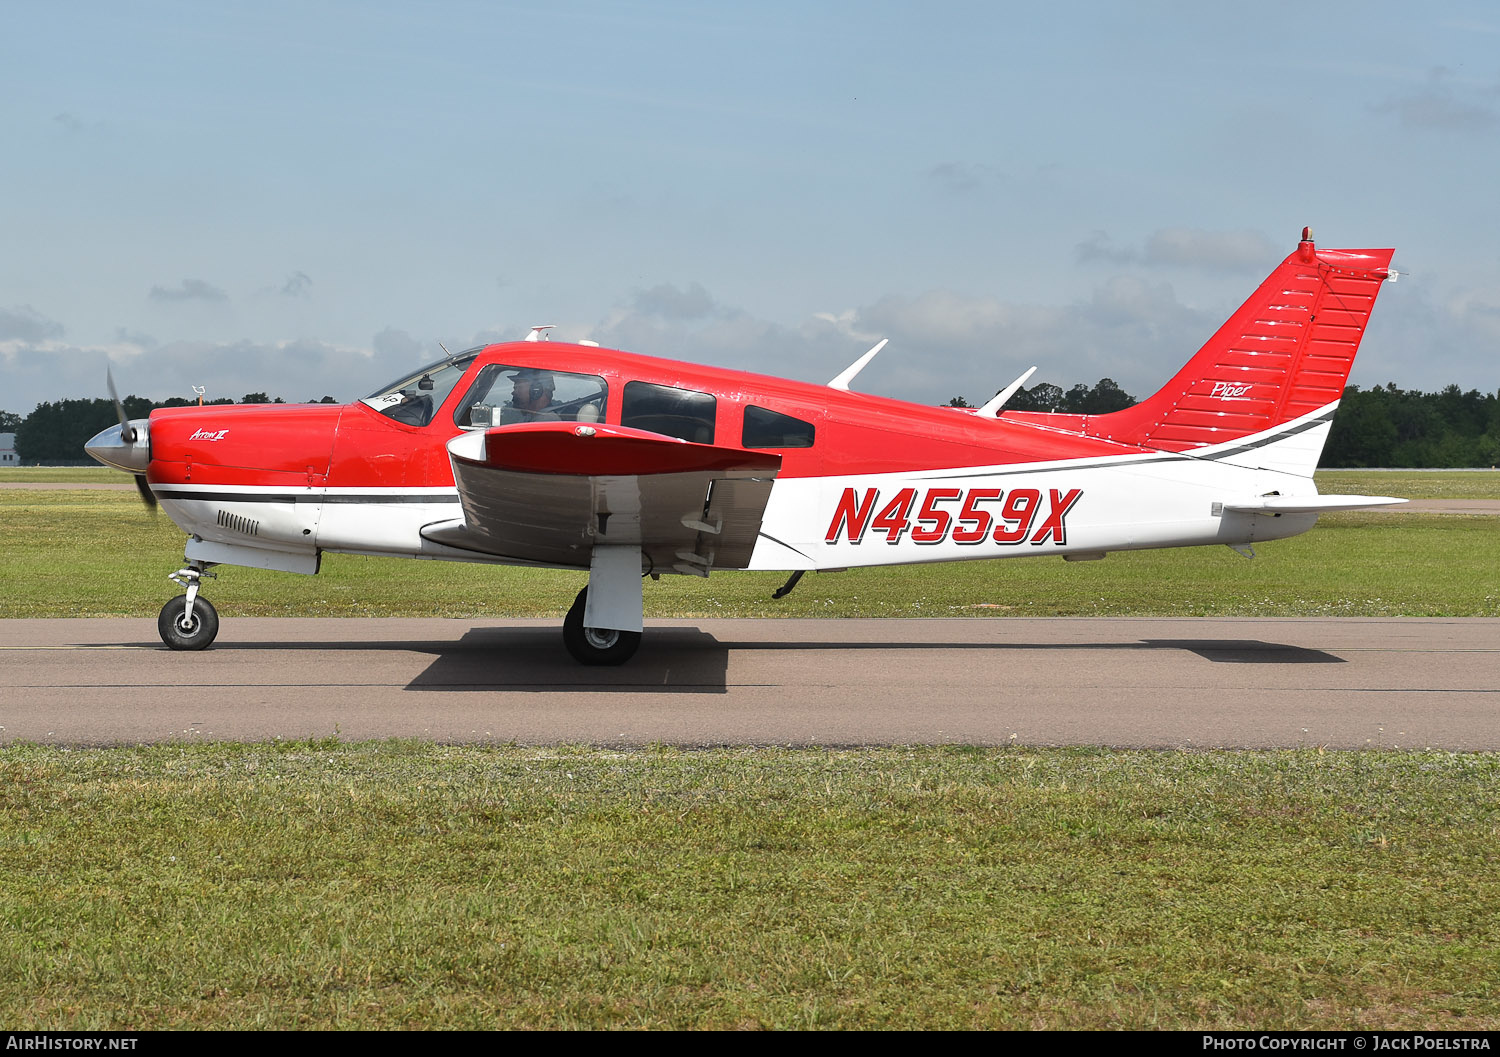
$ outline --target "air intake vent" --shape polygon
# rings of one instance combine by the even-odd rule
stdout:
[[[217,516],[217,525],[250,536],[258,535],[259,521],[243,517],[220,509]]]

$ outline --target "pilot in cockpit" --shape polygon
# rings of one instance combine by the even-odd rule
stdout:
[[[515,375],[511,406],[519,414],[518,421],[559,421],[561,416],[547,409],[552,405],[555,388],[555,379],[550,371],[530,369],[520,371]]]

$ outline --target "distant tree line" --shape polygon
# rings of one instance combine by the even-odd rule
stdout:
[[[1120,410],[1137,402],[1111,379],[1103,378],[1091,388],[1080,383],[1065,392],[1061,387],[1048,383],[1040,383],[1029,390],[1024,388],[1018,389],[1005,405],[1005,410],[1099,414]],[[946,406],[963,408],[974,407],[962,395],[949,400]]]
[[[1404,467],[1439,468],[1493,467],[1500,465],[1500,393],[1483,393],[1450,385],[1435,394],[1403,389],[1393,383],[1367,390],[1354,386],[1346,387],[1319,465],[1327,468]],[[1047,382],[1018,390],[1006,404],[1007,410],[1101,414],[1122,409],[1138,402],[1106,377],[1092,387],[1079,384],[1066,391]],[[958,396],[948,406],[974,406]]]
[[[1363,391],[1357,385],[1346,388],[1320,464],[1327,467],[1412,467],[1435,468],[1492,467],[1500,465],[1500,393],[1463,392],[1454,384],[1434,394],[1402,389],[1393,383]]]
[[[94,435],[119,421],[113,404],[108,398],[91,399],[74,399],[40,403],[25,419],[8,412],[0,412],[0,432],[15,432],[17,460],[23,464],[87,462],[82,446]],[[196,400],[173,398],[159,403],[131,395],[124,397],[121,402],[128,418],[146,418],[154,407],[178,407],[196,405]],[[264,393],[246,394],[240,404],[284,403],[280,397],[273,399]],[[233,405],[235,400],[223,398],[204,402],[208,405]],[[336,403],[332,397],[323,397],[320,403]]]
[[[1320,464],[1329,468],[1391,467],[1491,467],[1500,465],[1500,393],[1483,393],[1450,385],[1435,394],[1401,389],[1392,383],[1365,391],[1354,385],[1346,389]],[[108,399],[75,400],[41,403],[26,417],[0,410],[0,432],[15,432],[18,460],[26,464],[83,462],[83,443],[118,420],[112,403]],[[1067,390],[1047,382],[1018,390],[1006,405],[1007,410],[1103,414],[1122,409],[1138,402],[1110,379],[1105,377],[1092,387],[1078,384]],[[153,407],[189,406],[196,401],[178,398],[156,403],[131,395],[122,400],[128,418],[145,418]],[[250,393],[238,403],[284,403],[263,393]],[[953,397],[949,406],[972,407],[963,397]],[[212,405],[228,405],[236,402],[226,398],[206,402]],[[331,396],[324,396],[318,403],[336,403]]]

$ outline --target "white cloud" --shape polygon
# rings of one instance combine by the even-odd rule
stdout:
[[[91,345],[77,345],[53,340],[38,342],[0,340],[0,361],[7,383],[1,408],[25,415],[40,402],[105,395],[105,365],[112,363],[119,391],[160,401],[175,396],[191,398],[193,385],[205,386],[209,398],[226,397],[237,399],[247,393],[261,391],[293,401],[319,398],[325,394],[348,400],[362,395],[414,365],[394,354],[378,357],[372,350],[312,340],[291,340],[261,343],[248,341],[221,343],[178,341],[151,347],[131,341]]]
[[[1075,259],[1081,263],[1101,262],[1116,265],[1142,264],[1147,266],[1186,268],[1206,273],[1229,274],[1268,271],[1284,254],[1263,235],[1252,231],[1214,231],[1185,227],[1171,227],[1155,230],[1140,249],[1115,244],[1106,232],[1096,231],[1086,240],[1075,245]]]
[[[1066,386],[1110,376],[1137,396],[1147,395],[1165,381],[1209,336],[1219,321],[1177,301],[1170,286],[1119,276],[1096,289],[1089,300],[1065,305],[1010,304],[989,297],[971,297],[948,291],[932,291],[913,297],[887,297],[857,312],[852,325],[891,337],[891,346],[866,373],[870,376],[861,388],[934,403],[955,395],[984,399],[1033,363],[1040,368],[1035,380]]]
[[[1436,297],[1417,282],[1383,286],[1350,381],[1365,387],[1392,382],[1404,389],[1437,391],[1450,384],[1493,392],[1499,384],[1492,365],[1500,360],[1500,300],[1492,290],[1461,290]]]
[[[1155,231],[1147,241],[1142,257],[1146,264],[1161,266],[1182,266],[1216,272],[1244,272],[1269,270],[1285,255],[1264,236],[1253,231],[1208,231],[1193,228],[1173,227]]]
[[[62,335],[63,329],[61,325],[37,312],[28,305],[24,305],[8,310],[0,309],[0,342],[8,341],[37,342],[57,338]]]
[[[64,111],[53,115],[52,121],[71,135],[79,135],[85,133],[101,131],[105,127],[103,122],[99,121],[90,122],[69,111]]]
[[[114,347],[133,347],[138,351],[144,349],[150,349],[158,347],[159,343],[153,336],[121,327],[117,327],[114,332],[115,340]]]
[[[149,296],[151,300],[159,302],[183,302],[187,301],[226,302],[229,298],[226,292],[200,279],[184,279],[179,287],[169,288],[158,285],[152,287]]]
[[[169,343],[151,353],[149,367],[168,391],[154,390],[151,395],[187,395],[193,386],[205,386],[209,397],[239,397],[249,392],[263,392],[292,401],[315,399],[327,394],[346,401],[370,391],[408,367],[406,363],[381,363],[370,349],[306,339],[265,342],[240,341],[229,343],[182,341]]]
[[[129,340],[106,344],[79,345],[53,339],[35,340],[13,338],[0,341],[0,367],[4,371],[5,391],[0,397],[0,408],[26,416],[38,403],[71,398],[87,398],[106,395],[105,379],[108,363],[127,364],[137,360],[144,350]]]
[[[1444,306],[1444,310],[1460,333],[1465,334],[1475,347],[1488,350],[1492,359],[1500,357],[1500,297],[1493,291],[1460,290],[1450,297]]]
[[[1041,367],[1033,380],[1067,387],[1109,376],[1137,398],[1147,396],[1165,382],[1223,322],[1228,309],[1185,303],[1169,283],[1120,274],[1067,304],[1021,303],[945,289],[884,296],[862,305],[817,311],[797,321],[770,320],[716,300],[701,284],[655,286],[629,297],[599,322],[559,320],[559,339],[590,337],[601,344],[653,356],[721,366],[820,383],[834,376],[883,336],[891,343],[854,383],[857,390],[932,404],[960,394],[973,402],[985,399],[1033,363]],[[236,398],[258,390],[293,401],[330,395],[347,401],[441,355],[431,342],[388,326],[362,347],[315,340],[162,342],[121,329],[115,342],[85,345],[61,341],[62,326],[25,309],[0,317],[21,319],[20,332],[0,342],[0,365],[8,386],[0,407],[25,415],[38,401],[102,395],[105,361],[113,362],[120,390],[156,399],[191,395],[192,385],[206,386],[211,396]],[[1363,386],[1393,381],[1405,388],[1494,388],[1493,379],[1474,365],[1500,360],[1500,298],[1483,287],[1430,299],[1421,288],[1404,282],[1383,292],[1353,379]],[[497,326],[451,348],[517,339],[525,328]]]
[[[715,311],[716,305],[713,299],[700,283],[693,282],[685,291],[671,284],[661,284],[638,293],[634,299],[634,307],[642,312],[670,319],[695,319],[707,316]]]
[[[964,194],[971,193],[1004,181],[1007,177],[1006,173],[990,165],[963,161],[949,161],[933,165],[927,172],[927,177],[949,192]]]
[[[1115,245],[1105,231],[1095,230],[1088,239],[1075,245],[1075,259],[1081,263],[1100,261],[1120,265],[1138,262],[1140,255],[1137,250]]]
[[[1486,131],[1496,126],[1497,116],[1494,108],[1457,100],[1446,94],[1431,90],[1426,90],[1386,101],[1376,108],[1378,112],[1394,114],[1403,125],[1412,128],[1438,129],[1462,131]]]
[[[1493,102],[1496,87],[1478,88],[1460,83],[1448,68],[1438,67],[1430,71],[1427,82],[1422,88],[1404,95],[1392,97],[1371,107],[1377,113],[1393,115],[1402,126],[1415,129],[1467,132],[1486,132],[1500,124],[1500,117]]]
[[[385,361],[395,363],[409,363],[415,367],[424,349],[424,345],[404,330],[386,327],[375,335],[372,340],[372,347],[376,355]]]
[[[645,354],[739,368],[815,382],[827,381],[883,336],[891,343],[857,379],[855,389],[936,404],[956,395],[986,398],[1034,362],[1042,367],[1036,379],[1066,386],[1110,376],[1138,396],[1155,390],[1210,336],[1222,319],[1179,303],[1169,285],[1120,276],[1100,285],[1087,300],[1068,305],[1017,304],[937,289],[914,295],[887,295],[865,306],[818,312],[791,326],[759,318],[716,302],[711,311],[689,319],[671,318],[630,305],[617,310],[590,335],[607,345]]]

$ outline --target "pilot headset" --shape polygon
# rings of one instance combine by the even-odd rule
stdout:
[[[527,399],[528,403],[533,402],[544,395],[548,395],[555,388],[547,384],[540,372],[532,371],[522,377],[528,380]]]

